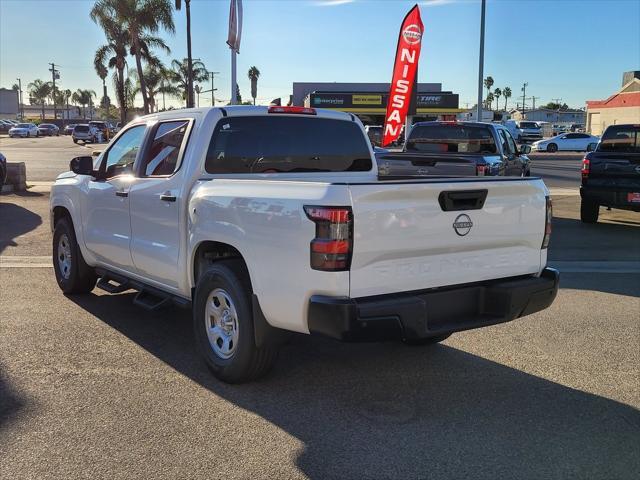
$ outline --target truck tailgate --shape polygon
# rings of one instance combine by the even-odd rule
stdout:
[[[541,270],[541,246],[544,234],[546,188],[540,179],[506,179],[496,180],[403,182],[378,184],[349,184],[354,218],[353,236],[354,240],[350,279],[350,296],[354,298],[452,285],[537,273]],[[486,197],[481,208],[474,208],[459,197],[481,195],[486,191]],[[442,193],[443,205],[438,201]]]

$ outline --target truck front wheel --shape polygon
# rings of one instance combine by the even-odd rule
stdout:
[[[255,341],[254,326],[251,298],[252,290],[250,280],[244,264],[237,260],[216,261],[198,280],[193,307],[193,324],[196,343],[209,368],[216,377],[227,383],[242,383],[256,379],[266,374],[273,365],[277,357],[277,348],[269,345],[258,348]]]
[[[97,278],[94,270],[85,263],[83,256],[77,242],[73,226],[71,221],[68,217],[64,217],[57,222],[55,226],[53,238],[53,263],[56,279],[60,288],[65,294],[84,293],[90,292],[95,286]]]

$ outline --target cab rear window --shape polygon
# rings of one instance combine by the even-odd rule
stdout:
[[[627,153],[640,153],[640,126],[612,126],[607,128],[602,137],[598,149],[600,151],[616,152]]]
[[[472,153],[495,154],[497,150],[493,135],[488,127],[459,124],[417,125],[412,129],[406,144],[406,151],[411,152],[440,153]]]
[[[208,173],[222,174],[241,173],[273,173],[370,171],[373,167],[367,140],[358,124],[352,121],[336,120],[314,117],[269,115],[265,116],[227,117],[219,121],[214,131],[207,153],[205,169]]]

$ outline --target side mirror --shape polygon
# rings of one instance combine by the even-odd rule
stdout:
[[[90,156],[81,156],[72,159],[70,163],[70,170],[76,174],[81,175],[93,175],[93,158]]]
[[[596,147],[597,147],[597,143],[589,143],[587,147],[587,152],[595,151]]]
[[[531,147],[530,145],[521,145],[519,148],[519,153],[525,155],[529,154],[530,153],[532,148]]]

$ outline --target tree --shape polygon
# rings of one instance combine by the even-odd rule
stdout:
[[[189,76],[188,59],[184,59],[181,61],[174,59],[171,64],[172,68],[169,72],[169,77],[171,81],[178,90],[178,97],[182,96],[183,100],[187,100],[188,94],[188,86]],[[209,76],[208,72],[204,64],[200,61],[196,61],[192,63],[192,78],[194,82],[204,82],[208,80]]]
[[[16,83],[14,84],[13,84],[11,89],[15,91],[19,91],[20,89],[19,85]]]
[[[123,30],[127,32],[130,52],[135,58],[137,71],[140,82],[140,89],[143,99],[144,114],[149,114],[149,103],[146,85],[143,73],[143,58],[150,55],[151,48],[160,48],[169,53],[169,49],[161,38],[154,36],[162,28],[172,33],[175,31],[172,15],[172,7],[169,0],[97,0],[90,14],[92,19],[100,24],[105,19],[117,22]]]
[[[257,94],[257,83],[260,76],[260,71],[253,65],[248,72],[248,77],[251,82],[251,95],[253,99],[253,104],[255,105]]]
[[[493,78],[490,76],[489,76],[485,78],[483,82],[485,87],[487,90],[487,98],[491,88],[493,86],[494,82]]]
[[[507,103],[508,99],[512,96],[512,92],[510,88],[511,87],[506,87],[502,90],[502,94],[505,98],[505,112],[507,109]]]
[[[486,105],[487,109],[492,110],[492,103],[495,98],[493,93],[489,92],[486,98]]]
[[[45,106],[46,100],[51,94],[52,90],[52,86],[51,82],[45,82],[39,79],[36,79],[28,85],[28,91],[30,98],[30,103],[36,104],[40,104],[42,107],[41,119],[44,120],[45,118]]]
[[[556,102],[550,102],[545,105],[541,107],[544,108],[554,110],[565,110],[569,109],[569,106],[565,103],[561,104]]]
[[[496,88],[493,93],[496,101],[496,110],[500,109],[499,108],[499,98],[502,94],[502,90],[500,88]]]
[[[184,0],[186,14],[187,36],[187,108],[193,108],[194,106],[193,90],[194,90],[193,84],[194,80],[193,71],[193,65],[191,43],[191,27],[190,4],[190,0]],[[175,0],[175,6],[176,10],[181,10],[182,4],[182,0]]]
[[[82,105],[83,116],[86,120],[86,107],[87,105],[91,106],[92,100],[96,95],[95,91],[91,90],[78,89],[77,91],[72,94],[72,100],[76,103]]]
[[[168,94],[174,96],[179,97],[181,93],[179,89],[170,83],[170,74],[161,62],[158,60],[146,65],[143,73],[145,80],[151,113],[158,110],[156,98],[159,94]],[[134,95],[141,91],[140,81],[136,72],[132,72],[130,77],[134,83],[133,87]]]

